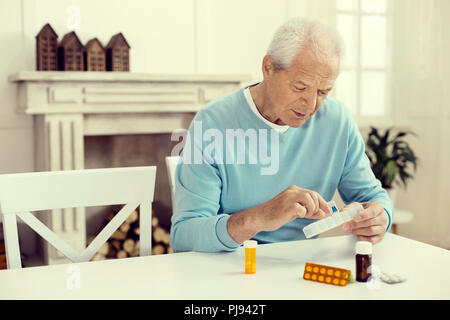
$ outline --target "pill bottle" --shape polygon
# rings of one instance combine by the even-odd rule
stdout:
[[[372,243],[367,241],[358,241],[355,248],[356,254],[356,281],[363,282],[367,282],[371,275],[370,269],[372,262]]]
[[[256,255],[257,241],[253,240],[246,240],[248,241],[244,241],[245,255],[245,273],[249,274],[253,274],[256,273]]]

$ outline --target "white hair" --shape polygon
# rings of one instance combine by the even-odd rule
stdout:
[[[324,59],[333,55],[338,57],[340,62],[344,54],[344,47],[342,38],[338,31],[334,28],[324,24],[316,20],[311,20],[300,18],[292,18],[281,25],[275,33],[266,53],[271,56],[271,60],[276,71],[288,69],[294,57],[298,54],[301,49],[307,48],[312,49],[319,59]]]

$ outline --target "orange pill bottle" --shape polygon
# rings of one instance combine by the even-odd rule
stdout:
[[[248,241],[244,241],[245,257],[245,273],[248,274],[252,274],[256,273],[256,255],[257,241],[253,240],[246,240]]]

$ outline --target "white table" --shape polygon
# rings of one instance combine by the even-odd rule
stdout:
[[[72,264],[37,267],[0,271],[0,299],[205,299],[382,299],[450,299],[450,251],[391,234],[386,234],[385,240],[374,246],[373,263],[384,270],[402,275],[408,278],[407,282],[394,285],[380,283],[379,288],[371,288],[365,283],[355,283],[340,287],[302,280],[305,262],[311,262],[354,270],[354,246],[356,238],[352,235],[263,245],[257,247],[257,270],[255,275],[248,275],[243,272],[244,268],[243,248],[231,253],[198,253],[192,252]]]

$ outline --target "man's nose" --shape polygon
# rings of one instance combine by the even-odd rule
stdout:
[[[303,106],[307,108],[310,111],[314,111],[316,106],[317,100],[317,92],[314,90],[309,90],[307,93],[306,91],[302,98],[302,102]]]

